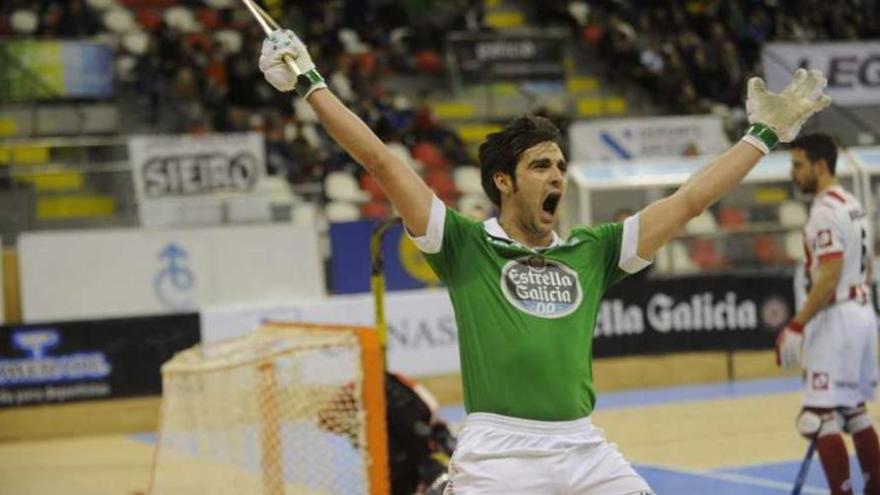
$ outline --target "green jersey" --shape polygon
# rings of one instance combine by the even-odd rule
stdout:
[[[617,223],[574,229],[567,242],[556,238],[550,247],[541,250],[524,247],[507,237],[495,219],[485,222],[472,221],[452,209],[438,210],[436,203],[431,215],[443,218],[434,220],[434,236],[443,235],[432,249],[421,246],[428,262],[447,286],[456,317],[466,412],[486,412],[515,417],[549,421],[570,420],[589,416],[595,403],[592,369],[592,337],[600,302],[607,288],[628,275],[619,267],[624,224]]]

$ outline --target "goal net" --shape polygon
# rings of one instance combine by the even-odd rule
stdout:
[[[150,494],[275,495],[311,494],[380,495],[388,494],[387,449],[381,356],[375,333],[371,329],[288,323],[265,324],[249,336],[208,345],[199,345],[181,352],[162,367],[163,394],[155,457],[150,487]]]

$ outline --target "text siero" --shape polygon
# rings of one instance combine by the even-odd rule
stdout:
[[[258,161],[251,153],[242,152],[231,156],[221,153],[203,153],[187,155],[173,155],[152,158],[145,163],[141,172],[144,184],[145,196],[152,197],[206,194],[217,192],[245,192],[253,189],[259,176]]]

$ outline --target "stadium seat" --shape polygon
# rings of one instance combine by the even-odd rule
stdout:
[[[383,199],[374,199],[365,203],[361,207],[361,214],[364,219],[373,219],[377,220],[387,218],[391,213],[391,207],[387,201]]]
[[[198,21],[205,31],[214,31],[220,29],[222,26],[222,22],[218,10],[215,8],[202,8],[198,10],[197,17]]]
[[[331,223],[348,222],[356,221],[360,219],[360,212],[358,208],[354,203],[343,201],[332,201],[325,206],[325,214],[327,221]]]
[[[227,54],[236,54],[241,51],[243,42],[241,33],[235,30],[229,29],[225,29],[219,31],[214,34],[214,40],[219,43]]]
[[[709,210],[703,212],[698,216],[693,219],[687,224],[685,229],[688,234],[702,234],[711,233],[717,231],[718,225],[714,217]]]
[[[149,46],[150,39],[148,35],[142,31],[138,30],[134,30],[127,33],[122,37],[122,45],[125,49],[125,50],[134,55],[140,55],[145,54]]]
[[[804,204],[798,201],[787,201],[780,204],[778,212],[779,222],[782,226],[792,228],[801,228],[807,223],[808,213]]]
[[[419,171],[423,169],[423,167],[419,167],[420,163],[416,163],[408,148],[402,143],[393,141],[386,144],[388,149],[396,156],[415,170]]]
[[[785,237],[784,245],[786,256],[795,261],[801,261],[804,257],[804,243],[802,231],[791,231],[786,234]]]
[[[10,24],[14,32],[18,34],[31,34],[35,32],[39,24],[39,20],[37,15],[34,11],[27,9],[19,9],[12,13],[10,20]]]
[[[754,244],[755,254],[760,263],[764,265],[769,265],[777,263],[780,261],[779,250],[774,236],[770,234],[757,234],[754,239]]]
[[[148,32],[152,32],[158,30],[162,22],[162,18],[158,11],[153,8],[147,7],[137,9],[136,14],[136,18],[139,25]]]
[[[122,8],[115,8],[104,12],[103,20],[105,27],[111,32],[117,34],[123,34],[132,31],[137,28],[134,16],[128,9]]]
[[[182,6],[174,6],[164,11],[163,18],[166,24],[173,29],[183,32],[197,32],[200,28],[191,10]]]
[[[736,207],[728,205],[722,205],[718,211],[718,222],[722,228],[729,229],[735,229],[744,226],[748,220],[748,215],[746,211]]]
[[[86,0],[86,4],[92,9],[98,11],[102,11],[107,10],[114,7],[118,5],[115,0]]]
[[[491,217],[494,211],[494,206],[488,198],[482,192],[479,194],[466,194],[460,197],[458,201],[458,210],[463,214],[475,220],[481,221]]]
[[[443,155],[440,149],[433,143],[426,141],[420,141],[412,148],[412,157],[424,163],[428,170],[445,169],[449,166],[447,159]]]
[[[480,168],[472,166],[460,166],[454,170],[453,175],[456,188],[459,193],[467,195],[483,195]]]
[[[443,200],[448,203],[456,197],[456,188],[453,180],[449,173],[445,170],[428,170],[424,179],[428,186]]]
[[[320,122],[317,115],[309,104],[303,98],[296,98],[293,103],[295,113],[299,121],[304,124],[308,123],[312,124]]]
[[[659,250],[655,256],[654,263],[654,270],[658,273],[692,273],[698,271],[697,267],[691,260],[688,254],[687,249],[683,241],[678,240],[674,240]]]
[[[376,200],[380,199],[384,200],[385,196],[384,192],[379,185],[378,181],[371,175],[365,172],[360,179],[360,188],[370,195],[371,200]]]
[[[329,200],[334,201],[363,202],[369,199],[369,194],[359,188],[357,181],[354,176],[349,173],[340,171],[329,173],[324,180],[324,190],[326,195]]]
[[[720,269],[723,265],[723,258],[717,247],[714,239],[700,238],[690,239],[688,248],[690,259],[695,264],[702,269]],[[674,267],[678,270],[678,264]]]

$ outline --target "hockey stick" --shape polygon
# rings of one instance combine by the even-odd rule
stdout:
[[[816,447],[818,436],[818,431],[810,440],[807,451],[804,458],[801,463],[799,470],[792,489],[791,495],[800,495],[806,480],[806,479]]]
[[[381,222],[373,228],[370,240],[371,274],[371,286],[374,302],[375,325],[383,360],[383,365],[387,363],[386,353],[387,341],[387,325],[384,301],[385,288],[384,265],[381,247],[382,240],[389,229],[402,221],[399,217],[392,217]]]
[[[253,0],[241,0],[242,2],[248,9],[256,20],[260,25],[266,35],[268,36],[277,30],[281,29],[275,20]],[[283,59],[295,74],[298,76],[302,74],[302,72],[294,60],[289,56],[285,55]]]

